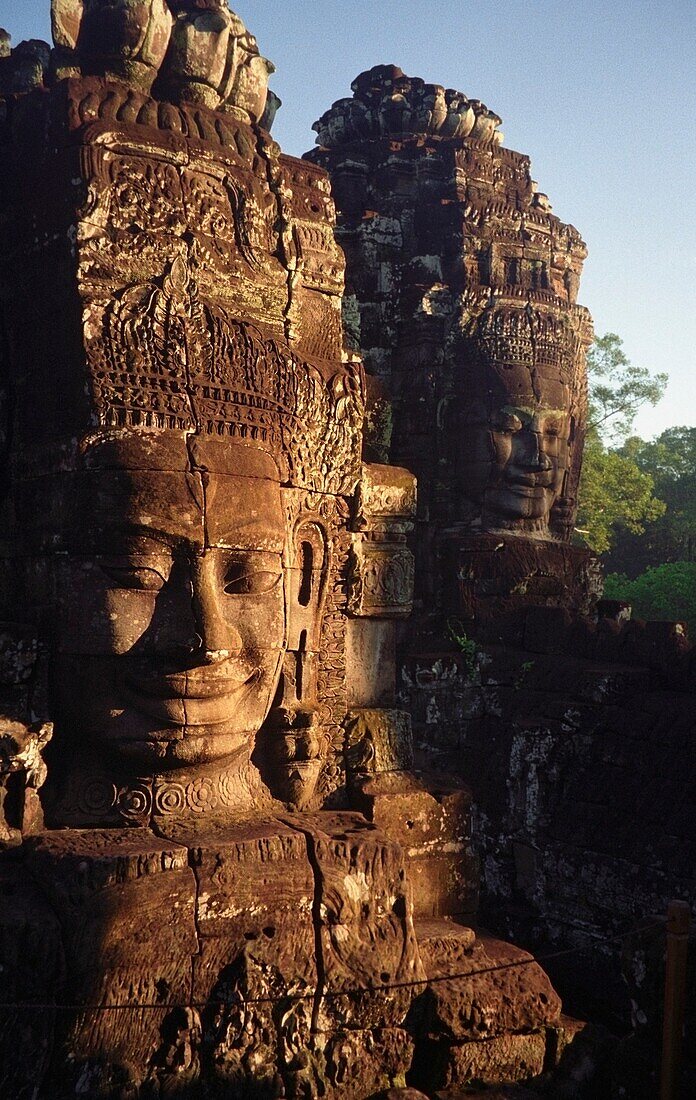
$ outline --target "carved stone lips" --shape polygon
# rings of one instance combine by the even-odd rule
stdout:
[[[221,670],[204,668],[158,676],[127,676],[124,686],[135,707],[150,717],[169,725],[184,726],[200,726],[217,725],[231,720],[246,695],[258,678],[259,670],[228,666]]]
[[[244,673],[234,676],[205,675],[189,673],[182,673],[154,678],[142,678],[128,677],[128,686],[137,693],[156,698],[205,699],[226,697],[236,692],[250,682],[254,675],[255,670],[250,673]]]
[[[518,474],[513,477],[507,479],[507,486],[513,491],[521,493],[524,495],[531,495],[536,492],[551,488],[553,479],[553,471],[536,474]]]

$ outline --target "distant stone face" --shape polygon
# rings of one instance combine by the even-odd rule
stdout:
[[[575,509],[586,413],[584,355],[592,334],[588,316],[575,302],[585,248],[575,229],[560,222],[531,179],[528,158],[501,148],[500,118],[462,93],[406,76],[394,66],[380,66],[360,75],[353,83],[353,99],[338,101],[315,126],[320,147],[306,157],[329,169],[339,211],[337,236],[348,256],[347,290],[357,314],[350,328],[377,388],[392,408],[391,454],[418,473],[422,513],[433,523],[458,524],[467,532],[500,530],[534,539],[567,541]]]
[[[584,350],[581,333],[560,302],[555,312],[542,302],[534,313],[529,300],[492,302],[489,310],[471,322],[471,333],[461,339],[456,352],[461,381],[443,417],[443,430],[450,432],[451,446],[448,455],[456,470],[455,493],[479,508],[482,531],[500,530],[528,537],[565,540],[575,511],[568,487],[577,480],[585,413],[583,376]]]

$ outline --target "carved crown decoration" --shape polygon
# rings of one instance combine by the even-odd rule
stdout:
[[[589,312],[583,307],[552,299],[544,310],[543,303],[531,304],[527,297],[514,297],[492,294],[484,309],[467,310],[465,314],[465,331],[474,339],[478,363],[485,368],[502,373],[518,368],[529,371],[531,388],[539,384],[542,378],[553,378],[578,394],[586,389],[585,352],[592,338],[592,324]]]
[[[39,63],[20,78],[28,43],[10,51],[8,39],[0,65],[0,89],[23,129],[50,134],[49,147],[71,149],[74,197],[61,213],[76,270],[82,309],[82,349],[72,343],[69,300],[60,311],[50,340],[28,322],[30,310],[16,323],[22,367],[20,409],[36,398],[45,411],[41,418],[21,416],[13,444],[15,470],[51,468],[51,451],[96,430],[174,431],[232,437],[270,452],[285,484],[313,491],[352,494],[359,480],[363,399],[362,368],[357,361],[343,362],[340,317],[344,262],[331,233],[333,210],[327,181],[319,171],[284,158],[266,130],[278,102],[267,90],[273,66],[260,55],[255,39],[224,0],[52,0],[53,48],[38,52]],[[31,219],[20,219],[7,251],[20,257],[32,251],[35,235],[45,245],[40,211]],[[15,180],[7,173],[8,205],[23,204]],[[44,146],[43,180],[56,170]],[[74,396],[57,400],[56,384]],[[21,171],[35,172],[29,156]],[[51,95],[30,94],[43,85]]]
[[[339,493],[351,492],[359,476],[359,442],[363,412],[361,367],[356,362],[342,365],[308,362],[259,325],[234,319],[225,308],[200,298],[192,259],[179,255],[159,281],[131,287],[114,299],[88,306],[87,325],[99,333],[89,346],[91,384],[96,418],[100,428],[144,428],[202,433],[220,437],[233,437],[266,450],[278,460],[283,482],[317,491]]]

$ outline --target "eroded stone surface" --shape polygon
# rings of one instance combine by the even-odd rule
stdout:
[[[225,0],[53,0],[54,49],[0,39],[0,199],[7,218],[0,284],[2,378],[8,389],[0,605],[1,804],[5,819],[0,873],[14,894],[0,914],[8,994],[35,1013],[5,1052],[3,1078],[41,1098],[187,1095],[363,1097],[404,1085],[420,1045],[435,1033],[461,1039],[454,1018],[478,1021],[488,1007],[464,1009],[459,989],[441,997],[428,1028],[412,1028],[411,1009],[430,990],[413,922],[413,889],[423,913],[458,912],[475,898],[468,790],[414,776],[410,719],[397,705],[396,628],[412,611],[415,560],[407,541],[417,516],[415,478],[407,469],[368,461],[363,449],[367,389],[359,355],[343,344],[344,260],[335,236],[331,186],[321,167],[283,156],[268,134],[270,64]],[[420,119],[434,133],[467,133],[478,148],[498,149],[498,119],[482,105],[412,82]],[[379,93],[386,73],[357,87],[384,135],[405,124],[401,100]],[[554,507],[568,455],[561,439],[552,478],[533,496]],[[391,247],[400,232],[392,220],[376,218],[372,230],[380,247]],[[550,399],[542,394],[519,431],[535,434]],[[374,400],[369,429],[386,438],[389,418]],[[460,930],[452,936],[464,954],[479,951]]]
[[[463,976],[452,981],[439,981],[431,983],[423,1000],[428,1030],[433,1037],[440,1035],[454,1040],[490,1038],[510,1033],[530,1032],[558,1021],[561,1011],[561,1003],[547,976],[531,955],[514,946],[478,933],[472,946],[466,946],[466,939],[456,935],[452,944],[445,946],[440,938],[419,939],[421,956],[429,978],[446,978],[447,974],[455,973]]]
[[[468,1042],[457,1045],[433,1044],[430,1052],[432,1076],[439,1082],[440,1088],[446,1089],[471,1082],[499,1084],[532,1080],[543,1072],[546,1047],[546,1037],[542,1031],[529,1034],[513,1034],[478,1042]]]
[[[23,868],[4,864],[0,868],[0,972],[3,976],[0,1003],[11,1006],[0,1010],[0,1094],[9,1097],[32,1095],[41,1088],[50,1062],[58,1015],[50,1006],[59,1002],[64,976],[60,925],[55,913],[39,887],[32,883]],[[35,1005],[45,1006],[38,1010]]]
[[[414,910],[416,917],[471,916],[477,909],[479,868],[472,841],[471,793],[463,784],[452,783],[442,776],[399,771],[362,779],[354,796],[355,804],[374,822],[402,845],[407,861],[409,878],[413,886]]]
[[[357,814],[321,814],[312,819],[292,818],[293,825],[306,831],[312,862],[317,874],[316,912],[325,996],[318,1010],[322,1031],[332,1026],[353,1030],[399,1026],[404,1020],[424,976],[414,932],[411,888],[406,876],[404,855],[398,843]]]
[[[36,838],[27,857],[27,871],[46,893],[59,917],[65,962],[65,978],[60,987],[60,1003],[85,1007],[60,1014],[49,1080],[56,1096],[69,1095],[82,1082],[88,1082],[92,1096],[107,1096],[117,1080],[135,1087],[147,1076],[174,1006],[187,1003],[191,995],[191,965],[198,946],[195,918],[196,881],[188,865],[188,851],[183,847],[160,840],[145,830],[63,831]],[[154,1007],[138,1010],[139,1003]]]

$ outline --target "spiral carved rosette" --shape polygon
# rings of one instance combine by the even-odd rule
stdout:
[[[240,802],[240,787],[244,782],[244,776],[233,768],[208,776],[180,779],[157,777],[119,785],[103,774],[87,774],[80,776],[72,776],[60,805],[53,808],[53,814],[68,822],[72,826],[85,827],[122,826],[146,826],[153,820],[182,819],[199,819],[217,814],[224,816]]]

